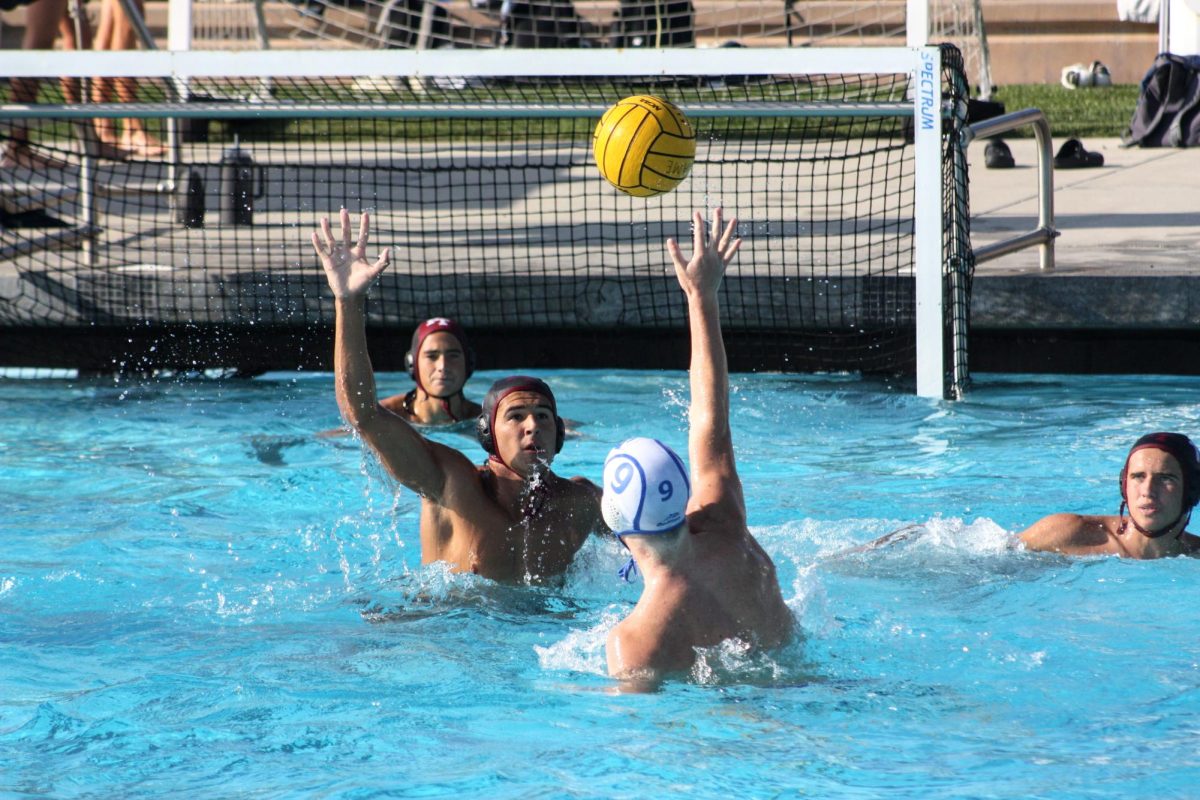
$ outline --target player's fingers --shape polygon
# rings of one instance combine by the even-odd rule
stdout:
[[[332,252],[334,245],[334,239],[332,233],[330,221],[328,217],[322,217],[320,224],[321,231],[328,251]]]
[[[722,229],[723,208],[719,206],[714,209],[710,235],[713,247],[718,247]]]
[[[695,210],[693,216],[693,237],[694,253],[700,253],[704,252],[705,246],[705,229],[703,215],[699,210]]]
[[[720,252],[724,253],[730,242],[734,237],[737,226],[737,218],[735,217],[730,219],[728,223],[721,232],[717,247]]]
[[[369,213],[365,211],[361,214],[357,246],[359,249],[364,251],[369,239]]]
[[[742,239],[739,237],[733,240],[727,247],[722,249],[722,256],[725,263],[728,264],[739,249],[742,243]]]
[[[350,246],[350,216],[348,210],[343,207],[340,211],[340,226],[342,243],[348,250]]]
[[[674,265],[677,269],[685,265],[686,261],[683,257],[677,241],[673,238],[666,239],[666,246],[668,253],[671,258]]]

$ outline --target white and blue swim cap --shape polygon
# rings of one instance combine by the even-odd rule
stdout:
[[[685,521],[685,511],[690,495],[690,485],[685,465],[675,452],[656,439],[640,437],[626,440],[608,454],[604,465],[602,509],[605,521],[616,535],[664,533],[675,529]]]

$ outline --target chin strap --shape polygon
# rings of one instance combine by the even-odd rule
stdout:
[[[634,558],[631,555],[628,562],[617,571],[617,575],[627,583],[631,583],[631,577],[638,574],[637,566]],[[618,534],[616,536],[617,541],[628,551],[628,546],[624,541],[622,535]]]
[[[1131,516],[1125,518],[1124,514],[1127,504],[1123,499],[1119,509],[1119,515],[1122,519],[1121,526],[1121,534],[1125,531],[1127,522],[1133,526],[1138,532],[1151,539],[1161,538],[1184,519],[1184,523],[1174,539],[1179,540],[1186,529],[1190,520],[1192,509],[1187,509],[1183,511],[1170,523],[1157,531],[1153,531],[1142,528]]]
[[[638,574],[638,570],[634,559],[631,556],[628,561],[622,568],[618,570],[617,575],[623,579],[627,583],[631,583],[631,576]]]
[[[458,417],[451,409],[449,401],[455,397],[463,395],[462,389],[448,396],[441,397],[425,392],[427,396],[439,401],[443,409],[450,418],[455,422],[461,422],[462,418]],[[413,411],[418,389],[414,388],[405,395],[405,406],[410,415]]]

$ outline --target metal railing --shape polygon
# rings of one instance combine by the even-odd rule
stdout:
[[[1036,229],[975,249],[974,254],[977,264],[1035,245],[1039,247],[1040,264],[1041,270],[1052,270],[1054,266],[1054,240],[1060,234],[1055,228],[1053,201],[1053,166],[1051,132],[1049,124],[1041,110],[1031,108],[999,116],[968,125],[964,130],[964,146],[974,139],[985,138],[1029,125],[1033,126],[1037,147],[1038,202],[1039,212],[1038,225]]]

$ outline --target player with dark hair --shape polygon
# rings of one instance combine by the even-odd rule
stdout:
[[[1157,432],[1140,437],[1130,450],[1120,474],[1121,504],[1117,515],[1086,515],[1059,513],[1045,517],[1020,534],[1020,540],[1028,550],[1053,551],[1071,555],[1113,555],[1145,559],[1200,553],[1200,539],[1186,531],[1192,511],[1200,500],[1200,455],[1190,439],[1181,433]]]
[[[475,429],[489,459],[478,467],[457,450],[422,436],[410,423],[378,402],[365,334],[365,300],[368,287],[389,264],[389,253],[385,249],[373,264],[365,260],[370,218],[362,214],[357,240],[351,241],[349,212],[341,210],[341,237],[335,239],[327,217],[311,238],[335,298],[336,317],[334,361],[336,393],[342,416],[374,451],[391,476],[421,496],[420,532],[423,563],[446,561],[456,571],[468,571],[496,580],[537,582],[563,573],[589,534],[602,530],[598,487],[582,477],[565,479],[549,468],[563,443],[564,431],[554,395],[543,381],[521,375],[497,381],[486,395]]]
[[[413,332],[411,345],[405,356],[405,366],[415,385],[409,392],[382,399],[381,405],[412,423],[423,425],[452,425],[466,421],[473,422],[481,411],[480,405],[464,397],[463,388],[475,369],[475,357],[464,329],[455,321],[442,316],[423,321]]]
[[[479,404],[465,397],[463,388],[475,369],[475,356],[464,329],[456,321],[443,317],[436,317],[424,321],[414,330],[410,347],[405,356],[405,368],[416,385],[406,393],[388,396],[380,401],[380,405],[412,424],[428,427],[443,426],[473,426],[482,409]],[[344,436],[348,431],[343,427],[321,431],[317,435],[323,437]]]

